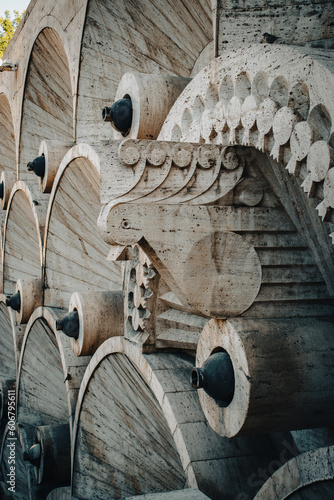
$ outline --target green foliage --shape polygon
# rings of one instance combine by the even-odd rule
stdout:
[[[7,10],[4,15],[4,17],[0,17],[0,57],[1,59],[16,29],[22,18],[24,11],[20,14],[18,10],[13,10],[14,18],[12,19],[11,13]]]

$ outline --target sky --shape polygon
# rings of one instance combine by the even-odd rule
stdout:
[[[26,9],[30,2],[30,0],[0,0],[0,17],[4,16],[4,11],[9,10],[12,14],[13,10],[17,10],[21,12]]]

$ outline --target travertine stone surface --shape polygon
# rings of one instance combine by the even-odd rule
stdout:
[[[38,155],[39,156],[43,155],[45,158],[45,173],[42,178],[38,177],[38,183],[40,191],[44,193],[50,193],[52,189],[53,182],[57,174],[58,168],[62,160],[66,153],[70,150],[74,143],[66,142],[68,143],[57,140],[43,140],[40,145]]]
[[[17,372],[17,420],[22,423],[32,425],[60,425],[68,423],[72,432],[73,419],[78,392],[85,370],[90,358],[89,356],[76,357],[72,350],[69,339],[56,330],[56,321],[64,315],[65,311],[40,307],[35,310],[27,324],[20,354]],[[43,344],[45,349],[40,349]],[[30,396],[36,394],[35,398]]]
[[[71,346],[74,353],[78,356],[88,356],[94,354],[95,350],[107,339],[113,336],[121,336],[124,332],[124,319],[123,290],[118,291],[100,291],[81,293],[76,292],[71,296],[69,307],[70,312],[76,310],[79,316],[79,334],[78,339],[71,339]]]
[[[1,169],[7,171],[16,173],[16,150],[14,130],[13,121],[11,111],[11,107],[8,98],[4,92],[0,93],[0,141],[2,154]]]
[[[235,380],[234,396],[228,407],[221,407],[200,388],[198,392],[202,407],[208,421],[215,431],[224,436],[231,437],[238,435],[317,427],[330,427],[334,409],[332,387],[334,368],[332,356],[333,344],[333,327],[332,318],[302,318],[260,320],[234,319],[226,321],[211,320],[204,328],[197,347],[196,364],[200,367],[216,349],[223,349],[229,354],[233,365]]]
[[[0,112],[8,123],[2,139],[6,152],[5,166],[14,172],[19,165],[19,172],[27,176],[25,164],[37,155],[39,144],[43,139],[60,140],[97,141],[110,138],[110,126],[102,121],[101,110],[113,100],[122,76],[129,71],[185,77],[189,77],[196,65],[197,72],[213,59],[211,4],[206,0],[199,0],[195,2],[179,1],[171,8],[168,2],[131,4],[120,2],[112,5],[106,1],[75,0],[69,4],[50,1],[42,2],[33,0],[30,4],[25,16],[6,52],[6,58],[14,61],[18,66],[17,72],[2,72],[0,82]],[[22,100],[26,88],[26,97],[22,108]],[[24,120],[21,131],[21,119],[22,111]],[[34,123],[34,134],[29,131]]]
[[[333,404],[334,188],[334,100],[333,1],[281,0],[232,1],[228,0],[117,0],[32,0],[5,54],[17,70],[0,72],[0,166],[2,189],[0,224],[1,263],[0,276],[0,386],[2,390],[0,497],[9,500],[67,500],[135,497],[186,498],[206,495],[213,500],[252,500],[266,480],[259,499],[333,498],[333,432],[315,426],[332,425]],[[203,332],[210,331],[204,358],[225,341],[238,370],[236,396],[225,410],[224,436],[220,436],[209,426],[223,423],[214,406],[192,389],[189,379],[195,353],[203,348]],[[64,461],[66,481],[54,476],[45,480],[43,466],[36,471],[21,459],[42,427],[66,426],[72,466]],[[16,381],[17,494],[11,499],[5,481],[8,471],[9,435],[5,425],[6,389]],[[128,139],[116,137],[100,111],[126,94],[133,99],[134,118]],[[65,316],[72,296],[72,307],[80,310],[80,334],[77,343],[56,330],[56,322]],[[27,169],[27,162],[44,153],[47,167],[43,180]],[[4,304],[17,285],[22,296],[22,309],[18,315]],[[228,335],[212,329],[213,319],[229,328]],[[57,443],[51,438],[48,458],[57,456]],[[263,38],[264,32],[279,37],[272,42]],[[243,432],[255,435],[225,437]]]
[[[265,43],[264,33],[268,33],[278,38],[273,43],[293,45],[306,45],[317,48],[332,49],[334,45],[334,31],[331,22],[334,12],[332,2],[328,0],[317,2],[310,0],[303,1],[295,0],[277,0],[273,1],[261,0],[249,0],[242,2],[230,0],[219,0],[217,9],[219,38],[218,39],[218,56],[232,49],[238,48],[248,43]]]
[[[14,341],[13,328],[10,315],[10,310],[6,307],[5,303],[1,301],[0,303],[0,307],[1,335],[1,349],[0,353],[1,369],[1,378],[3,379],[7,378],[10,379],[15,378],[16,374],[16,361]]]
[[[1,321],[2,330],[1,331],[1,351],[4,355],[1,359],[1,365],[3,366],[3,370],[0,375],[2,379],[9,378],[15,378],[16,376],[19,360],[20,352],[24,335],[25,325],[18,325],[16,319],[16,312],[9,307],[6,306],[6,295],[0,295]]]
[[[47,195],[41,194],[35,185],[35,193],[32,185],[18,181],[13,187],[8,203],[4,227],[3,250],[3,287],[4,293],[9,294],[15,293],[16,282],[20,279],[32,278],[41,279],[42,267],[42,258],[45,217],[47,206]]]
[[[27,172],[27,163],[33,160],[38,154],[40,142],[46,139],[63,141],[69,143],[73,142],[73,94],[71,77],[68,60],[61,39],[56,30],[46,27],[39,35],[34,45],[29,63],[25,86],[25,98],[23,103],[18,172],[19,178],[24,180],[34,177],[33,172]],[[41,60],[45,62],[41,68]]]
[[[124,74],[131,72],[159,75],[189,77],[198,60],[201,70],[213,57],[211,51],[205,51],[212,39],[212,29],[211,8],[209,0],[196,0],[188,1],[178,0],[171,5],[169,1],[142,0],[130,3],[123,0],[112,2],[105,0],[91,0],[87,6],[87,15],[83,33],[77,107],[77,136],[80,141],[108,139],[112,136],[110,125],[101,121],[101,112],[104,106],[109,106],[114,100],[117,88]]]
[[[164,201],[168,204],[191,202],[197,204],[214,202],[221,198],[233,188],[241,178],[245,164],[245,156],[239,148],[228,147],[224,148],[214,145],[201,145],[197,144],[127,139],[120,143],[114,142],[109,150],[113,161],[109,165],[105,163],[101,169],[101,201],[106,203],[111,201],[123,202],[143,199],[143,203]]]
[[[12,190],[15,184],[16,180],[16,175],[15,173],[10,171],[11,170],[5,170],[1,172],[1,176],[0,181],[3,185],[3,196],[1,200],[1,206],[2,210],[6,210],[10,196]]]
[[[294,500],[302,498],[313,498],[311,499],[329,498],[333,495],[334,487],[333,452],[333,446],[316,449],[292,459],[277,470],[272,475],[255,496],[254,500],[267,500],[272,498],[276,500],[282,500],[288,497]]]
[[[267,435],[231,440],[218,436],[207,424],[196,394],[189,383],[189,376],[192,359],[179,353],[160,353],[143,355],[139,346],[125,338],[115,337],[108,340],[97,350],[88,366],[79,394],[76,415],[72,455],[73,459],[73,496],[91,497],[94,491],[96,498],[103,498],[116,488],[126,496],[137,484],[137,492],[148,493],[155,481],[156,492],[170,490],[177,479],[181,482],[187,480],[187,487],[199,489],[214,500],[224,499],[233,500],[244,490],[252,498],[259,487],[249,484],[244,484],[239,475],[249,477],[269,461],[277,459],[290,439],[289,434]],[[114,471],[112,487],[99,482],[97,477],[106,477],[110,470]],[[94,417],[95,426],[91,425],[93,416],[91,412],[92,403],[98,397],[100,402],[99,411]],[[127,481],[123,481],[123,473],[116,464],[117,459],[117,464],[125,462],[128,466]],[[153,453],[155,460],[150,463],[146,458]],[[141,480],[134,483],[133,476],[136,472]],[[160,437],[156,443],[154,439],[160,428]],[[160,467],[169,463],[167,471]],[[147,470],[148,464],[151,468],[151,474]],[[290,455],[286,453],[284,463]],[[148,480],[142,481],[148,474]]]
[[[267,157],[274,155],[279,164],[270,160],[281,179],[277,185],[284,182],[289,190],[294,190],[296,202],[307,216],[312,218],[304,229],[304,234],[330,288],[333,292],[333,284],[329,284],[334,262],[332,243],[333,226],[331,133],[334,114],[332,90],[332,73],[321,61],[302,54],[290,47],[274,45],[270,46],[254,45],[249,47],[229,52],[222,58],[217,58],[210,66],[195,77],[176,102],[166,120],[158,139],[163,140],[173,140],[175,133],[181,142],[186,141],[192,136],[211,144],[229,145],[231,140],[238,144],[246,144],[266,153]],[[245,120],[236,121],[235,110],[236,96],[243,103],[252,95],[257,103],[256,120],[249,124]],[[200,119],[207,121],[206,110],[212,110],[214,119],[212,126],[213,134],[201,137]],[[319,166],[321,173],[320,177],[316,175],[317,168],[312,166],[313,151],[322,147],[318,142],[325,143],[327,150],[320,156],[324,166]],[[296,178],[296,182],[279,173],[280,168],[285,169]],[[289,213],[293,212],[290,194],[284,203]],[[323,222],[317,221],[311,213],[314,209],[318,212]],[[298,194],[305,189],[309,195]],[[312,182],[312,175],[319,180]]]
[[[52,307],[59,307],[67,309],[72,294],[79,290],[84,293],[93,290],[108,291],[119,291],[121,287],[121,275],[118,263],[107,263],[108,246],[101,241],[99,237],[96,222],[99,211],[99,165],[93,162],[96,158],[96,152],[87,146],[80,149],[72,148],[65,156],[60,166],[51,192],[46,219],[46,225],[43,260],[45,289],[44,294],[44,305]]]
[[[32,314],[38,307],[42,306],[43,298],[43,290],[42,283],[40,279],[29,278],[24,280],[18,280],[16,286],[15,293],[20,293],[20,310],[16,314],[16,319],[18,324],[27,324]]]
[[[223,149],[214,144],[196,146],[187,142],[171,143],[126,140],[120,144],[117,158],[115,144],[113,165],[116,183],[111,182],[112,167],[104,165],[101,169],[101,198],[105,201],[112,200],[102,208],[99,219],[100,234],[106,242],[115,246],[109,257],[118,260],[129,258],[121,249],[137,243],[147,254],[165,282],[177,297],[187,312],[220,318],[241,315],[248,317],[275,317],[332,314],[331,290],[326,290],[325,275],[322,279],[317,268],[317,260],[312,255],[304,239],[309,219],[297,197],[302,188],[292,185],[297,201],[291,204],[291,195],[285,191],[285,183],[291,180],[284,169],[284,179],[280,177],[280,166],[275,162],[270,163],[264,154],[247,147],[228,146]],[[128,175],[132,188],[127,193],[122,170]],[[328,265],[331,265],[332,245],[328,245]],[[203,203],[216,201],[215,207]],[[145,307],[140,310],[144,320]],[[153,150],[157,161],[151,158]],[[127,279],[132,283],[130,273]]]
[[[172,437],[169,432],[168,425],[159,406],[142,378],[136,374],[135,368],[127,357],[119,354],[115,354],[104,358],[97,366],[90,365],[93,373],[86,372],[85,380],[80,393],[76,416],[76,426],[73,444],[73,496],[104,498],[109,495],[113,497],[119,494],[123,497],[130,494],[181,489],[185,486],[186,479]],[[99,412],[93,416],[96,423],[92,428],[92,400],[99,400]],[[108,478],[111,470],[114,481],[110,484]],[[118,467],[122,463],[124,467]]]
[[[189,78],[140,73],[126,73],[122,78],[117,89],[114,99],[116,101],[125,97],[130,97],[132,104],[132,122],[128,137],[135,139],[156,139],[167,115],[170,109],[180,94],[189,82]],[[121,134],[113,129],[113,137],[115,140],[123,138]]]

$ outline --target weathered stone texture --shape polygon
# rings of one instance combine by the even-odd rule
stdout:
[[[234,500],[301,498],[306,487],[307,498],[334,498],[334,431],[328,428],[334,416],[334,357],[333,329],[334,307],[334,53],[334,1],[233,0],[32,0],[5,54],[16,70],[0,72],[0,461],[0,497],[9,500],[5,481],[9,463],[9,391],[16,392],[17,500],[141,499]],[[230,369],[219,370],[214,384],[219,388],[233,368],[233,392],[217,401],[194,380],[212,354],[224,350],[230,356]],[[131,98],[131,120],[119,135],[103,118],[101,111],[123,97]],[[43,170],[28,171],[27,165],[44,154]],[[40,445],[39,462],[32,463],[32,445]],[[264,43],[264,33],[277,37]],[[52,473],[65,463],[65,473]]]
[[[243,1],[237,0],[223,0],[218,3],[218,23],[219,29],[218,51],[219,55],[228,50],[240,47],[244,44],[265,42],[264,33],[268,33],[277,37],[276,43],[294,45],[310,45],[316,48],[332,49],[334,45],[334,25],[333,21],[334,5],[332,1],[318,1],[308,0],[304,1],[294,0],[259,0],[255,1],[247,0]]]

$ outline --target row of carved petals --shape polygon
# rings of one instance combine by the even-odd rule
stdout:
[[[145,149],[145,141],[141,141],[138,145],[137,141],[127,140],[122,143],[119,152],[120,159],[125,166],[130,166],[134,168],[138,165],[141,160],[146,162],[150,166],[162,166],[168,158],[175,167],[184,168],[189,166],[191,162],[195,160],[198,167],[205,169],[209,169],[213,167],[214,163],[218,159],[219,155],[223,155],[222,159],[223,167],[229,170],[235,169],[238,165],[235,163],[231,163],[229,158],[222,149],[220,145],[212,146],[192,144],[166,143],[162,141],[146,141],[147,146]]]
[[[193,200],[204,202],[200,197],[206,192],[206,200],[215,201],[232,189],[242,175],[244,160],[238,157],[234,147],[225,147],[220,144],[194,144],[187,142],[180,143],[160,141],[140,141],[128,139],[121,143],[119,150],[119,158],[124,168],[115,173],[114,191],[109,190],[114,199],[128,201],[143,198],[158,201],[168,198],[168,203],[178,203]]]
[[[276,77],[269,87],[269,76],[264,72],[260,72],[251,81],[247,74],[241,74],[234,80],[227,74],[218,85],[209,84],[204,92],[196,96],[180,113],[180,118],[171,131],[170,140],[177,140],[183,142],[196,142],[218,144],[241,144],[253,147],[270,155],[279,162],[284,163],[289,173],[301,179],[303,188],[310,198],[316,196],[322,200],[317,207],[319,215],[326,221],[330,220],[334,206],[334,155],[330,133],[332,125],[330,113],[323,104],[310,107],[308,86],[300,82],[290,88],[284,76]],[[334,244],[334,232],[331,236]],[[306,169],[301,168],[304,163]]]
[[[151,313],[150,309],[153,298],[153,292],[150,287],[150,284],[156,273],[151,262],[145,254],[141,253],[141,258],[132,262],[132,267],[129,275],[129,279],[127,284],[128,288],[127,292],[128,292],[127,302],[128,306],[127,311],[126,335],[130,337],[132,336],[133,332],[144,331],[145,329],[145,324]]]

